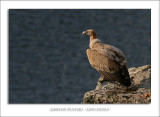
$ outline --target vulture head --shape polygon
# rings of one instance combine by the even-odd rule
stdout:
[[[96,32],[92,29],[88,29],[90,30],[83,31],[82,35],[83,33],[83,35],[87,35],[91,37],[96,39]]]

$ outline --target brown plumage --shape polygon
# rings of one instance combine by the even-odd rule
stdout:
[[[104,44],[98,39],[96,38],[97,36],[95,31],[91,29],[86,31],[85,31],[82,33],[90,36],[90,45],[89,43],[90,49],[87,49],[87,53],[88,59],[92,67],[96,69],[101,75],[102,78],[108,81],[117,81],[122,84],[126,86],[130,86],[131,85],[130,78],[126,64],[126,60],[124,55],[122,51],[115,47],[110,45]]]

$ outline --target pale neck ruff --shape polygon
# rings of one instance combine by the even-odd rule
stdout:
[[[96,43],[100,43],[102,42],[98,39],[94,39],[90,41],[89,47],[92,49],[92,46]]]

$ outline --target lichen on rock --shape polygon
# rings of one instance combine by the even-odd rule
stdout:
[[[99,81],[98,79],[96,89],[85,93],[84,97],[83,98],[83,103],[103,103],[108,104],[112,103],[119,104],[147,104],[151,103],[151,66],[149,65],[144,65],[146,66],[136,67],[138,68],[134,67],[128,69],[131,79],[132,85],[128,87],[115,83],[108,82],[104,81]]]

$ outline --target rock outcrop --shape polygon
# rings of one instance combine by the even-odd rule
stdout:
[[[146,65],[137,68],[133,67],[134,68],[129,68],[129,73],[131,77],[132,84],[130,87],[126,87],[119,84],[107,82],[105,81],[98,81],[97,84],[96,89],[85,93],[84,97],[83,98],[83,103],[106,103],[111,104],[109,103],[120,104],[147,104],[151,103],[151,67],[150,65]]]

